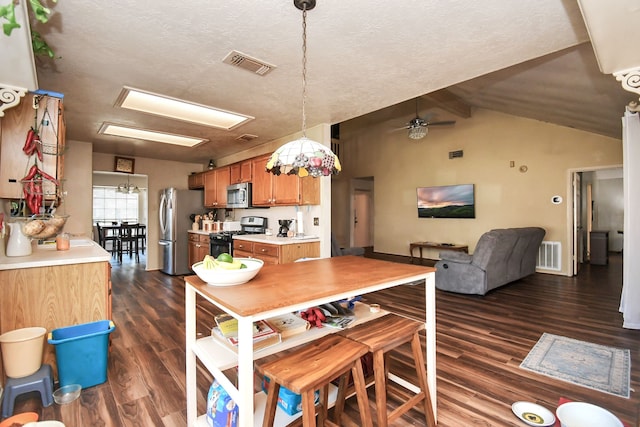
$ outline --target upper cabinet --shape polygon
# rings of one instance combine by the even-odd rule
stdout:
[[[319,179],[309,177],[301,178],[296,175],[284,175],[276,176],[265,171],[267,162],[271,155],[269,154],[252,159],[253,178],[252,179],[252,204],[255,206],[280,206],[303,205],[315,205],[320,204],[319,183]]]
[[[222,208],[226,207],[227,188],[230,184],[230,166],[226,166],[204,172],[204,203],[205,207]]]
[[[250,159],[230,165],[231,184],[243,183],[252,182],[252,163]]]
[[[192,173],[188,178],[188,188],[192,190],[203,189],[204,187],[204,174],[207,172],[200,172],[198,173]]]
[[[19,199],[24,198],[22,179],[34,164],[43,172],[59,181],[63,178],[65,135],[65,126],[62,100],[56,97],[36,95],[28,93],[17,106],[5,110],[5,115],[0,120],[0,198]],[[41,142],[38,148],[41,154],[40,159],[36,151],[29,156],[23,151],[30,129],[36,125]],[[59,195],[59,186],[43,178],[42,191],[45,199],[53,199]]]

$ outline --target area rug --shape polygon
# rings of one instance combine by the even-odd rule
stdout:
[[[520,365],[521,368],[592,389],[626,398],[630,397],[630,350],[595,344],[552,334],[544,333]]]

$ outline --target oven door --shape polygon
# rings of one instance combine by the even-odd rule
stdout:
[[[232,251],[233,247],[232,242],[232,237],[219,234],[210,234],[210,246],[209,253],[212,257],[216,258],[223,253],[227,253],[233,255]]]

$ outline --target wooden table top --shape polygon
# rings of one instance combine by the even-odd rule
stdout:
[[[242,285],[220,287],[208,285],[196,276],[185,277],[185,281],[192,285],[198,292],[241,316],[251,316],[273,310],[298,304],[311,303],[338,294],[353,296],[380,288],[397,285],[412,281],[417,276],[435,272],[435,268],[422,266],[390,262],[355,256],[342,256],[301,262],[271,265],[265,265],[254,279]]]

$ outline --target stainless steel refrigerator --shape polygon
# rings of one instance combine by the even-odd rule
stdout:
[[[174,275],[192,274],[188,263],[188,230],[191,229],[192,222],[190,218],[191,214],[198,213],[203,210],[203,192],[195,190],[180,190],[173,188],[168,188],[160,191],[159,217],[160,230],[159,237],[159,243],[163,258],[161,271],[167,274]]]

